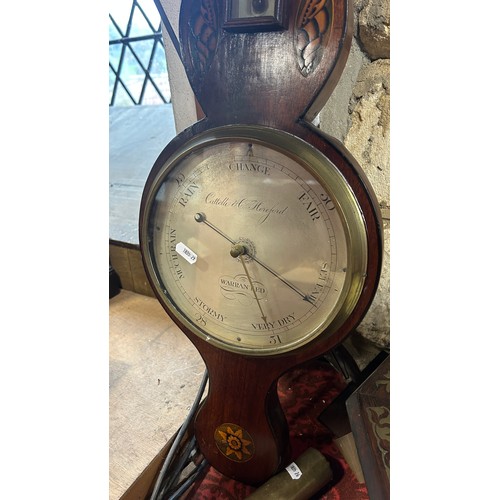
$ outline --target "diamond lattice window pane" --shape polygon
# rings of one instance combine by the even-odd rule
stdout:
[[[153,105],[162,104],[162,101],[157,91],[154,87],[150,81],[147,81],[145,91],[143,98],[143,104],[146,105]],[[157,83],[159,82],[154,82]]]
[[[109,61],[113,67],[117,70],[119,65],[120,56],[122,51],[122,45],[120,44],[109,45]]]
[[[115,96],[114,106],[130,106],[134,105],[134,103],[121,84],[118,82],[117,90]]]
[[[146,16],[149,20],[154,28],[157,30],[159,29],[160,21],[160,16],[153,0],[144,0],[139,3],[144,12]]]
[[[160,31],[160,17],[153,0],[129,1],[122,0],[113,3],[110,14],[109,39],[115,43],[109,45],[109,61],[121,81],[116,86],[114,72],[110,69],[109,83],[110,87],[110,105],[132,105],[145,103],[144,99],[157,103],[170,102],[170,91],[168,83],[165,55],[162,39],[157,38]],[[134,40],[134,37],[151,37],[145,40]],[[155,85],[150,84],[150,79],[154,79]],[[133,100],[127,95],[127,91],[133,96]],[[113,91],[119,92],[119,97],[117,93],[113,98]]]
[[[128,46],[125,50],[121,74],[121,78],[136,102],[139,102],[142,87],[145,77],[145,73],[137,61],[137,60]]]
[[[146,68],[148,68],[151,55],[153,48],[154,42],[153,38],[149,40],[143,40],[135,42],[130,44],[133,49],[138,56],[142,64]]]
[[[109,40],[114,40],[120,38],[122,38],[121,37],[120,33],[110,18],[109,21],[109,25],[108,29],[109,33]]]
[[[140,36],[152,34],[154,30],[153,26],[146,20],[143,14],[139,8],[134,8],[134,15],[131,29],[130,36]]]
[[[155,52],[153,58],[152,64],[150,70],[150,72],[156,75],[162,75],[166,80],[167,71],[165,55],[163,47],[161,45],[161,41],[156,44]]]

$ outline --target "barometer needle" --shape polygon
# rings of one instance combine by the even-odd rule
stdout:
[[[240,256],[240,261],[242,264],[246,275],[251,287],[254,297],[257,302],[259,309],[261,313],[261,317],[265,323],[267,323],[267,319],[264,313],[255,289],[252,280],[250,276],[243,258],[243,256],[246,252],[244,245],[238,244],[233,244],[230,253],[233,258]]]
[[[276,272],[269,267],[264,263],[254,256],[251,256],[252,259],[261,266],[277,278],[300,296],[304,300],[310,303],[316,307],[316,305],[311,301],[310,297],[305,294],[299,289]],[[199,212],[195,214],[194,218],[196,222],[205,224],[223,237],[233,245],[235,245],[237,242],[231,238],[210,222],[207,219],[204,213]]]
[[[232,239],[215,226],[208,221],[203,213],[196,213],[194,217],[196,222],[202,222],[222,236],[227,240],[234,245],[236,241]]]

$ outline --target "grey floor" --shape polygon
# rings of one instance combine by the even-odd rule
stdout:
[[[156,299],[122,289],[119,294],[110,300],[109,317],[109,500],[118,500],[147,466],[155,457],[184,422],[195,399],[206,367],[201,357],[187,338],[168,317]]]
[[[109,238],[116,241],[133,244],[138,244],[138,225],[140,201],[144,185],[150,170],[161,151],[176,134],[172,107],[171,103],[162,105],[148,106],[110,107],[109,112]]]

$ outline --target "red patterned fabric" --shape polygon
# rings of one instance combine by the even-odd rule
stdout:
[[[313,498],[316,500],[369,500],[365,484],[360,484],[336,447],[331,432],[316,419],[325,410],[346,385],[342,376],[326,363],[316,360],[303,367],[292,370],[281,377],[278,383],[278,394],[288,422],[293,461],[310,447],[314,447],[329,459],[335,479]],[[241,500],[246,498],[255,488],[227,478],[210,466],[203,475],[183,497],[183,499],[216,500]]]

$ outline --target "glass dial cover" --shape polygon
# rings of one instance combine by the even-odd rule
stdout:
[[[145,196],[141,227],[141,243],[146,269],[157,295],[165,308],[186,329],[222,349],[253,355],[273,355],[297,349],[325,332],[335,331],[351,313],[362,290],[366,267],[367,242],[364,221],[352,191],[335,165],[313,147],[293,135],[262,127],[227,126],[202,134],[189,141],[155,169]]]

